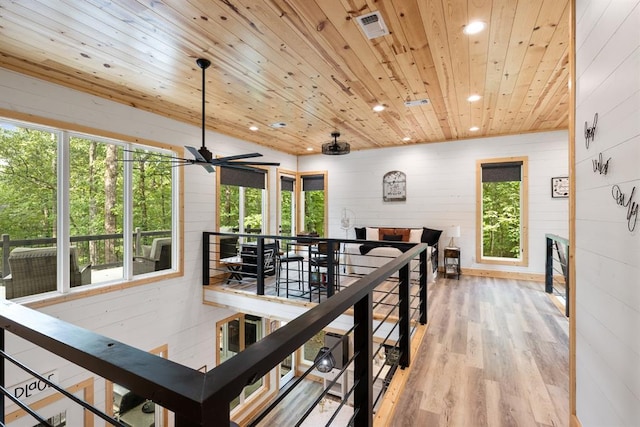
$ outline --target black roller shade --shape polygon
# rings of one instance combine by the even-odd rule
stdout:
[[[306,176],[302,176],[302,191],[324,191],[324,175],[308,175]]]
[[[220,167],[220,181],[222,185],[229,185],[262,189],[266,189],[265,180],[266,171],[259,169],[252,170]]]
[[[294,190],[294,178],[289,177],[285,176],[281,176],[281,191],[288,191],[293,192]]]
[[[482,182],[500,182],[521,181],[521,169],[523,162],[519,161],[517,162],[491,163],[482,164]]]

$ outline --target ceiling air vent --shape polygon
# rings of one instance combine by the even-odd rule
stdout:
[[[418,99],[416,100],[409,100],[404,102],[404,105],[407,107],[412,107],[417,106],[426,105],[430,102],[429,101],[428,99]]]
[[[381,14],[377,11],[371,13],[363,15],[356,18],[362,29],[368,39],[372,39],[389,34],[389,32],[383,19]]]

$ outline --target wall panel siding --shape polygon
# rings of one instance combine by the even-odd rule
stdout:
[[[544,270],[545,232],[568,237],[568,200],[551,198],[551,177],[568,175],[568,133],[560,131],[440,143],[414,145],[403,147],[353,152],[343,157],[315,155],[300,157],[300,170],[329,170],[329,236],[344,237],[346,232],[339,227],[343,207],[354,213],[356,226],[423,226],[445,230],[451,225],[461,225],[461,237],[455,241],[461,247],[462,267],[543,274]],[[476,160],[509,156],[528,156],[529,164],[529,267],[509,267],[475,263]],[[382,202],[382,176],[391,169],[405,172],[407,177],[407,202]],[[450,239],[443,233],[440,240],[441,245],[447,245]],[[350,228],[349,237],[354,238],[354,231]]]
[[[203,304],[201,268],[202,232],[215,230],[215,174],[209,174],[196,165],[184,169],[184,276],[176,278],[45,307],[43,312],[121,341],[144,350],[150,350],[167,343],[170,359],[196,369],[205,364],[213,366],[215,358],[215,322],[234,313],[228,310]],[[0,69],[0,108],[127,135],[175,145],[200,145],[200,129],[139,110]],[[43,372],[52,369],[59,369],[61,385],[68,386],[91,375],[64,361],[46,356],[28,344],[9,335],[7,349],[25,359],[30,366]],[[261,151],[268,161],[281,161],[284,168],[295,169],[295,157],[212,132],[207,132],[207,145],[216,154],[225,155]],[[98,380],[96,387],[96,403],[103,408],[104,381]],[[10,371],[7,378],[7,384],[16,384],[24,378]]]
[[[628,230],[627,208],[617,205],[612,196],[612,187],[617,184],[630,199],[632,188],[637,187],[632,202],[640,202],[640,41],[640,1],[577,0],[576,5],[576,151],[576,347],[577,417],[584,426],[614,425],[619,426],[636,426],[640,417],[640,344],[637,338],[640,325],[640,226],[632,232]],[[583,131],[585,121],[592,125],[595,112],[598,116],[595,139],[586,147]],[[607,175],[594,173],[592,160],[599,158],[601,152],[605,161],[611,158]]]

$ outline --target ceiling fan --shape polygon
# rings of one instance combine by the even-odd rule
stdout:
[[[255,169],[251,166],[279,166],[281,163],[275,162],[244,161],[243,160],[263,156],[258,152],[214,158],[212,152],[207,149],[205,142],[205,121],[206,117],[205,110],[205,86],[206,82],[205,75],[205,71],[212,63],[208,60],[203,58],[199,58],[195,61],[202,70],[202,145],[199,149],[189,146],[184,146],[194,157],[194,159],[184,159],[186,164],[201,164],[209,173],[214,172],[213,166],[218,166],[235,168],[240,169]]]
[[[346,142],[340,141],[339,142],[337,138],[340,136],[340,132],[335,131],[330,134],[335,139],[331,142],[322,144],[322,154],[329,155],[344,155],[350,153],[350,144]]]

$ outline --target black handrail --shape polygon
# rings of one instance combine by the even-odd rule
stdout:
[[[75,364],[91,371],[165,407],[176,414],[176,427],[229,425],[229,403],[248,385],[263,377],[289,355],[351,307],[354,307],[354,409],[356,426],[372,426],[372,292],[392,274],[400,270],[401,287],[408,287],[408,266],[410,261],[426,251],[427,245],[419,244],[305,313],[205,374],[189,368],[9,301],[0,301],[0,327]],[[401,345],[402,365],[408,365],[410,358],[407,324],[402,320]],[[427,300],[420,300],[420,311],[426,313]],[[426,287],[426,277],[420,278],[421,286]]]

